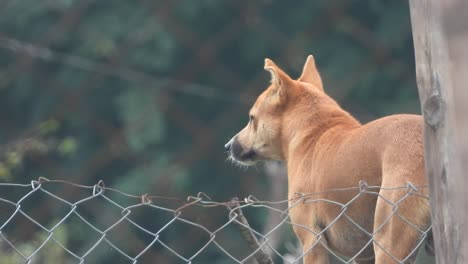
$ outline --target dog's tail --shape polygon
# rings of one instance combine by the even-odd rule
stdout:
[[[425,245],[425,249],[428,255],[433,256],[435,256],[435,253],[434,242],[432,229],[428,234],[427,239]]]

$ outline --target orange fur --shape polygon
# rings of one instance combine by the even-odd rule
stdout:
[[[385,117],[363,125],[345,111],[331,98],[323,92],[322,82],[313,58],[309,56],[306,62],[301,77],[297,80],[293,80],[269,59],[265,59],[265,69],[272,73],[272,84],[259,97],[250,112],[251,120],[226,146],[234,160],[249,166],[261,160],[285,160],[287,164],[289,198],[293,198],[298,193],[316,193],[331,189],[357,186],[358,182],[362,180],[373,186],[392,187],[404,186],[408,182],[418,185],[425,185],[423,149],[423,125],[421,116],[413,115],[396,115]],[[346,217],[342,217],[323,233],[322,241],[309,251],[310,247],[316,243],[317,238],[312,231],[319,233],[334,220],[341,211],[341,207],[334,204],[324,202],[302,203],[289,210],[295,233],[308,253],[304,258],[304,263],[329,263],[329,257],[326,247],[343,256],[352,257],[365,247],[371,239]],[[411,253],[419,241],[419,233],[412,227],[396,216],[385,222],[392,214],[393,207],[375,195],[363,194],[346,208],[347,215],[363,228],[371,233],[383,223],[387,223],[374,234],[375,242],[370,244],[355,260],[356,263],[398,263],[380,248],[381,247],[398,259],[403,260]],[[417,227],[425,230],[430,224],[430,208],[427,200],[416,196],[410,196],[398,205],[398,213]],[[318,198],[331,200],[344,204],[348,202],[357,194],[356,190],[325,193]],[[380,195],[395,203],[406,194],[406,190],[391,191],[380,189]],[[422,189],[421,193],[428,196],[427,189]]]

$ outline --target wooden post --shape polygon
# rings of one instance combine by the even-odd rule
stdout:
[[[465,0],[410,0],[410,9],[416,61],[416,73],[421,106],[425,121],[424,134],[426,174],[429,180],[432,211],[432,220],[437,263],[442,264],[468,263],[468,188],[467,184],[468,174],[468,6]]]

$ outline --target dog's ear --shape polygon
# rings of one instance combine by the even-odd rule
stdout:
[[[298,80],[302,82],[305,82],[313,85],[323,91],[323,86],[321,78],[316,66],[314,58],[312,55],[309,55],[304,65],[302,74],[301,75]]]
[[[275,92],[276,90],[279,95],[284,95],[293,80],[283,71],[271,60],[267,58],[266,57],[265,62],[264,69],[270,72],[271,74],[271,81],[275,88]]]

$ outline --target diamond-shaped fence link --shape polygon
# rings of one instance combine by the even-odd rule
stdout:
[[[62,263],[96,263],[94,255],[105,246],[107,254],[99,260],[105,261],[119,257],[123,263],[148,263],[142,260],[143,255],[165,250],[167,255],[171,255],[171,263],[206,263],[198,258],[208,252],[216,252],[222,263],[302,263],[303,257],[313,251],[315,247],[325,247],[337,263],[352,263],[368,247],[379,247],[398,263],[407,263],[408,259],[413,258],[431,231],[431,227],[422,229],[399,213],[399,205],[411,196],[428,202],[428,197],[421,192],[427,186],[415,186],[408,182],[406,186],[387,188],[367,185],[363,180],[355,187],[327,190],[317,193],[304,194],[299,193],[287,200],[279,201],[263,201],[251,196],[241,200],[235,198],[227,202],[215,202],[207,195],[203,193],[183,199],[145,194],[141,195],[133,195],[105,186],[103,180],[92,186],[82,185],[66,181],[40,178],[28,184],[0,183],[0,207],[0,248],[4,255],[12,256],[9,263],[45,263],[42,256],[50,254],[60,256]],[[399,259],[391,253],[392,249],[381,246],[374,236],[394,217],[398,217],[417,232],[420,238],[417,244],[404,259]],[[344,220],[349,221],[369,238],[364,247],[350,256],[345,257],[337,253],[327,245],[325,234],[334,228],[335,223]],[[350,208],[363,195],[371,195],[383,200],[393,208],[381,225],[371,230],[364,229],[351,217]],[[316,241],[309,249],[293,254],[285,254],[270,245],[269,236],[285,226],[306,229],[317,237]],[[292,223],[288,213],[297,206],[315,203],[324,203],[339,207],[337,216],[318,232],[312,224],[308,226]],[[66,209],[54,212],[49,217],[57,219],[54,223],[43,223],[31,214],[27,204],[39,201],[38,193],[44,198],[50,199],[50,203]],[[277,212],[277,224],[270,230],[264,231],[250,223],[248,217],[242,212],[248,209],[259,210],[264,209]],[[102,202],[107,207],[113,207],[118,214],[113,217],[105,217],[104,222],[99,223],[89,217],[89,212],[83,211],[82,207]],[[204,222],[186,216],[185,212],[191,210],[206,209],[204,220],[209,218],[210,211],[218,215],[220,207],[226,214],[224,222],[214,225],[208,221]],[[145,235],[144,244],[133,248],[128,243],[124,244],[119,243],[122,238],[116,238],[114,232],[138,232]],[[244,253],[231,246],[226,246],[226,240],[230,239],[221,233],[227,230],[237,233],[245,242]],[[186,244],[179,244],[179,248],[172,243],[171,233],[174,228],[196,229],[186,233]],[[355,196],[345,203],[322,198],[340,192],[354,192]],[[66,186],[81,192],[80,198],[66,199],[57,194]],[[162,213],[153,219],[147,219],[145,225],[136,217],[141,210]],[[381,190],[403,193],[398,201],[391,201],[381,195]],[[23,238],[17,237],[26,235],[15,230],[14,226],[25,221],[32,231]],[[62,234],[64,226],[68,229],[79,229],[75,239],[71,232],[65,240]],[[190,237],[194,234],[200,235],[202,243],[190,243]],[[36,240],[33,244],[26,248],[21,245],[28,239]],[[8,189],[20,189],[12,195],[8,193]],[[160,221],[165,213],[163,224],[152,224]],[[78,235],[84,229],[88,229],[86,235]],[[286,205],[282,210],[277,205]],[[36,233],[41,235],[39,239],[35,238]],[[159,263],[156,256],[153,263]],[[97,214],[105,212],[98,209]],[[122,199],[127,199],[126,204]],[[167,202],[172,203],[170,207]]]

